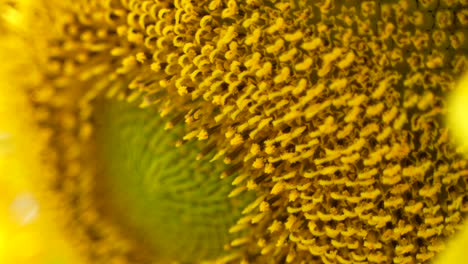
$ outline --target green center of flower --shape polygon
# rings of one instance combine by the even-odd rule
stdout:
[[[210,156],[197,161],[200,150],[198,142],[189,142],[176,148],[176,142],[183,137],[183,125],[177,126],[168,131],[164,129],[164,122],[154,109],[142,109],[128,103],[108,100],[103,102],[97,112],[96,131],[98,146],[103,166],[102,184],[105,190],[104,199],[109,200],[114,216],[122,223],[140,237],[142,242],[151,246],[158,256],[184,262],[215,258],[222,255],[225,247],[234,237],[227,232],[239,217],[247,199],[236,199],[228,198],[228,194],[232,191],[232,176],[223,180],[219,177],[227,167],[221,162],[209,162]]]

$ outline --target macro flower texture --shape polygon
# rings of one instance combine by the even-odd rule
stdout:
[[[468,113],[468,36],[468,0],[47,0],[0,0],[0,182],[5,191],[0,194],[0,262],[5,263],[71,264],[76,263],[144,264],[149,263],[252,263],[340,263],[463,263],[468,240],[464,219],[468,211]]]

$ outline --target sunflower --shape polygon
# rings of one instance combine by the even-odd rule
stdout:
[[[10,90],[22,95],[26,121],[34,129],[16,132],[26,139],[29,132],[39,137],[31,142],[32,170],[41,184],[39,189],[60,213],[61,226],[76,251],[91,263],[200,263],[427,263],[445,248],[446,241],[460,230],[468,205],[467,186],[468,164],[458,130],[449,128],[446,121],[448,110],[449,96],[467,67],[468,2],[452,0],[345,1],[219,0],[119,0],[37,1],[5,1],[2,27],[9,64],[4,71]]]

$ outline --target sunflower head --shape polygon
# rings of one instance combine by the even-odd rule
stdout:
[[[65,224],[91,261],[150,262],[152,258],[191,261],[273,263],[427,263],[444,248],[445,241],[459,229],[468,207],[466,187],[468,163],[462,149],[455,146],[454,130],[446,125],[448,95],[467,68],[467,1],[430,1],[357,1],[205,0],[201,1],[85,0],[58,2],[38,1],[24,17],[26,25],[20,32],[31,59],[26,65],[33,74],[20,83],[34,110],[34,121],[40,131],[49,135],[43,158],[50,167],[49,189],[59,197],[67,216]]]

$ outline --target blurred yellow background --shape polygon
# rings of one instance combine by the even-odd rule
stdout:
[[[46,176],[44,168],[41,168],[39,152],[41,147],[40,140],[41,136],[34,131],[31,121],[32,113],[26,102],[23,94],[4,81],[0,81],[0,263],[10,264],[66,264],[81,263],[66,240],[61,234],[54,218],[56,212],[50,208],[51,204],[45,205],[42,201],[47,198],[42,190],[41,181]],[[5,54],[1,56],[2,61],[9,61]],[[2,69],[2,74],[9,74],[8,69]]]
[[[451,130],[457,141],[460,146],[465,149],[465,155],[468,155],[467,151],[468,141],[468,72],[459,80],[455,90],[449,97],[447,124]],[[465,224],[465,227],[463,231],[449,243],[446,252],[437,258],[436,264],[461,264],[468,263],[468,224]]]

